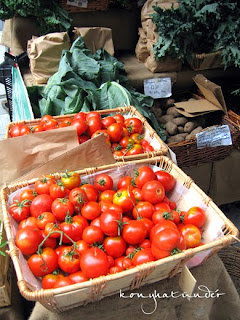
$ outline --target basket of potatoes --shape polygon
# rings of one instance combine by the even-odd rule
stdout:
[[[236,136],[236,130],[229,120],[229,118],[221,113],[214,113],[202,115],[194,117],[187,117],[180,113],[174,105],[174,99],[167,99],[163,106],[158,107],[158,111],[153,110],[156,115],[161,127],[165,129],[166,142],[171,150],[176,154],[177,162],[179,167],[189,167],[198,165],[204,163],[219,160],[225,158],[230,152],[234,145],[211,147],[207,147],[200,149],[197,148],[197,142],[196,135],[206,129],[213,125],[221,125],[225,124],[229,125],[233,143]],[[194,99],[195,98],[190,98],[189,100]]]

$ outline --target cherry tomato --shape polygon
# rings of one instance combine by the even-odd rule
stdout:
[[[140,217],[149,218],[147,219],[152,219],[152,216],[154,211],[154,207],[150,202],[146,201],[142,201],[137,203],[132,212],[133,213],[133,217],[136,219]]]
[[[87,196],[87,200],[90,201],[97,201],[98,197],[98,191],[96,187],[91,184],[84,184],[80,187],[80,189],[84,190]]]
[[[133,144],[135,145],[130,145],[130,148],[127,148],[128,152],[127,150],[126,156],[133,155],[142,154],[144,151],[141,145],[139,144]]]
[[[124,253],[126,249],[126,243],[123,237],[119,236],[117,237],[106,237],[103,243],[104,250],[106,254],[115,258],[121,257]]]
[[[59,226],[60,230],[61,230],[64,232],[63,239],[62,239],[64,243],[69,243],[73,242],[70,240],[76,241],[81,240],[83,231],[85,228],[82,222],[78,220],[78,218],[77,216],[71,217],[68,215],[67,215],[64,222],[60,223]]]
[[[65,187],[66,188],[70,190],[74,188],[79,187],[80,183],[81,183],[81,179],[78,173],[74,172],[67,172],[63,174],[61,180],[62,183]]]
[[[37,219],[34,217],[29,217],[21,221],[18,227],[19,230],[24,228],[27,227],[38,228],[37,223]]]
[[[96,188],[98,190],[102,192],[103,191],[108,190],[113,188],[113,181],[110,175],[103,173],[96,175],[94,181],[94,185]]]
[[[123,271],[123,268],[119,266],[113,266],[109,268],[109,274],[115,274],[120,272]]]
[[[64,186],[61,182],[57,182],[49,186],[49,192],[50,196],[54,199],[58,198],[62,198],[66,196],[67,192],[66,188]]]
[[[201,233],[198,227],[192,224],[186,224],[181,227],[180,231],[184,238],[186,243],[186,247],[189,248],[193,248],[198,246],[201,241]]]
[[[79,145],[80,144],[81,144],[89,140],[91,138],[87,135],[80,135],[82,136],[78,136]]]
[[[72,125],[74,128],[75,126],[78,136],[80,136],[84,133],[85,133],[88,128],[88,123],[87,125],[86,121],[79,119],[75,119],[77,120],[73,120]]]
[[[23,228],[25,229],[21,229],[17,231],[16,236],[16,244],[17,246],[21,251],[24,255],[30,255],[36,252],[40,243],[41,243],[42,238],[40,234],[39,229],[35,227],[36,228],[28,227]]]
[[[88,126],[87,133],[90,137],[98,130],[101,130],[102,128],[102,123],[101,118],[97,116],[95,116],[88,118],[87,116],[87,122]]]
[[[157,179],[156,178],[154,171],[149,167],[147,166],[143,166],[136,170],[135,173],[135,179],[134,179],[136,187],[141,189],[146,182],[153,180]]]
[[[26,125],[22,124],[17,124],[13,126],[12,126],[9,131],[10,138],[11,137],[16,137],[26,135],[31,133],[31,129]]]
[[[38,195],[33,199],[31,204],[30,207],[30,212],[31,216],[33,216],[37,218],[40,215],[44,212],[49,212],[51,211],[51,207],[53,202],[53,198],[48,194],[41,194],[39,195]]]
[[[143,241],[146,237],[147,235],[147,231],[145,225],[141,222],[137,220],[130,220],[127,224],[123,226],[123,228],[122,235],[124,239],[128,244],[132,244],[133,245],[138,244]]]
[[[113,117],[109,116],[102,118],[102,124],[104,128],[108,128],[111,124],[116,123],[116,121]]]
[[[113,117],[117,123],[119,123],[123,124],[125,120],[124,116],[121,114],[116,114],[114,115],[113,116]]]
[[[131,191],[134,187],[133,182],[133,178],[130,176],[125,176],[121,178],[120,178],[117,185],[117,189],[123,189],[121,188],[127,189],[129,187]]]
[[[165,171],[160,170],[160,171],[155,172],[155,174],[157,178],[157,180],[161,182],[166,192],[167,192],[173,189],[176,183],[176,181],[174,177],[169,173]]]
[[[42,242],[44,239],[44,242],[42,246],[44,248],[48,247],[54,249],[57,247],[57,242],[56,238],[54,238],[46,237],[46,234],[44,230],[41,230],[39,231],[41,236],[42,236]]]
[[[134,140],[128,136],[124,136],[120,141],[119,143],[122,147],[123,148],[125,149],[126,148],[130,149],[130,145],[133,146],[134,144]]]
[[[45,289],[52,289],[56,283],[56,282],[59,278],[64,277],[63,274],[59,274],[51,273],[53,274],[48,274],[43,277],[42,280],[42,288]]]
[[[37,227],[40,229],[45,229],[46,224],[49,223],[55,223],[56,221],[56,219],[54,215],[52,214],[54,213],[48,212],[44,212],[38,216],[37,219]]]
[[[152,204],[156,204],[162,201],[165,195],[165,191],[164,188],[160,182],[155,180],[154,180],[146,182],[143,186],[142,189],[142,191],[143,199],[152,203]]]
[[[37,277],[41,277],[47,274],[51,273],[58,268],[58,257],[54,249],[50,248],[43,248],[40,252],[40,253],[33,254],[28,260],[28,265],[33,274]]]
[[[134,188],[133,187],[132,192],[136,200],[136,204],[137,203],[141,201],[143,201],[142,192],[143,191],[139,188]]]
[[[198,227],[202,227],[205,224],[206,220],[206,215],[204,211],[204,210],[199,207],[195,206],[196,207],[191,207],[186,213],[183,220],[184,224],[193,224]]]
[[[136,118],[137,117],[133,117],[131,118],[125,119],[124,123],[129,133],[133,134],[134,133],[142,133],[143,129],[143,125],[140,119]]]
[[[106,190],[102,192],[101,192],[99,196],[99,201],[103,201],[101,200],[106,201],[113,202],[113,197],[115,193],[115,191],[113,190]]]
[[[136,202],[135,198],[133,194],[129,188],[125,189],[124,188],[120,189],[114,194],[113,199],[113,204],[116,204],[122,207],[123,212],[127,212],[132,210],[133,209]]]
[[[95,278],[103,275],[107,275],[109,267],[109,264],[107,256],[102,250],[96,247],[93,247],[83,252],[80,259],[80,266],[83,273],[89,278]]]
[[[165,229],[174,228],[172,229],[178,230],[178,228],[175,223],[169,220],[165,220],[160,222],[154,226],[152,228],[150,232],[150,240],[152,241],[156,235],[156,234]]]
[[[73,273],[68,276],[69,278],[72,282],[73,283],[81,283],[89,280],[89,279],[82,271],[78,271],[78,272]]]
[[[83,230],[82,237],[83,240],[90,245],[95,244],[93,243],[98,243],[98,244],[103,242],[104,238],[104,234],[101,228],[100,228],[96,226],[88,226]]]
[[[163,229],[163,230],[156,234],[152,240],[152,252],[153,256],[157,259],[160,259],[168,256],[171,255],[172,250],[174,250],[179,245],[180,239],[180,234],[178,230],[176,229],[170,228],[166,228],[168,229]]]
[[[59,124],[59,128],[67,127],[72,125],[73,121],[73,119],[69,117],[67,118],[66,118],[60,122],[62,123]]]
[[[148,262],[154,261],[155,259],[150,248],[146,248],[139,251],[135,254],[132,260],[132,263],[134,266],[142,264]]]
[[[141,144],[141,143],[143,139],[143,135],[142,135],[138,133],[133,133],[132,135],[131,133],[131,137],[130,135],[131,139],[135,142],[133,143]]]
[[[105,234],[112,237],[115,237],[120,235],[120,229],[122,214],[121,212],[118,212],[110,209],[103,212],[100,217],[100,227]]]
[[[64,277],[58,277],[55,284],[54,284],[53,288],[59,288],[64,287],[70,285],[74,284],[73,283],[72,281],[69,277],[65,276],[62,276]]]
[[[84,204],[86,204],[88,202],[88,198],[86,193],[81,187],[77,187],[72,189],[71,190],[69,194],[69,199],[70,203],[74,206],[76,211],[80,212]]]
[[[58,128],[58,121],[56,119],[52,118],[53,119],[50,119],[46,121],[42,124],[43,128],[45,131],[54,129]]]
[[[58,257],[58,263],[61,270],[67,273],[74,273],[80,270],[80,259],[79,254],[76,249],[75,251],[72,246],[67,246],[61,250]]]
[[[44,129],[42,125],[41,124],[36,126],[35,125],[32,129],[32,132],[35,133],[41,132],[45,130]]]
[[[18,222],[18,223],[25,219],[29,217],[30,213],[29,201],[28,200],[24,200],[21,202],[17,200],[15,200],[11,206],[10,205],[9,212],[14,219],[14,220]]]
[[[73,205],[68,198],[58,198],[54,200],[51,207],[51,212],[53,213],[57,220],[64,221],[67,215],[67,214],[71,216],[73,215],[74,211],[74,207]]]
[[[124,134],[122,125],[119,123],[114,123],[110,125],[107,129],[110,139],[111,142],[119,142],[122,138]]]
[[[86,250],[90,248],[90,246],[86,241],[82,240],[78,240],[76,243],[76,249],[79,253],[81,257],[81,254]]]
[[[34,189],[27,189],[23,190],[20,194],[19,201],[21,202],[25,200],[28,200],[30,204],[30,200],[31,202],[37,195],[37,194]]]
[[[75,114],[73,120],[82,120],[86,121],[86,114],[83,112],[79,112]]]

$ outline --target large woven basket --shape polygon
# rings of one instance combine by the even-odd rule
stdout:
[[[228,156],[233,148],[236,144],[236,142],[239,138],[239,132],[227,116],[223,116],[222,121],[222,125],[228,125],[230,129],[232,138],[232,145],[224,146],[211,147],[207,147],[200,149],[197,148],[197,142],[196,138],[192,138],[192,139],[177,143],[172,143],[168,144],[169,148],[176,154],[177,163],[180,168],[196,166],[205,163],[215,161],[223,159]]]
[[[170,278],[180,272],[183,265],[187,264],[189,268],[199,265],[222,248],[229,245],[234,242],[238,236],[238,229],[227,219],[223,213],[201,189],[197,187],[193,180],[189,177],[167,157],[160,156],[155,158],[138,160],[134,162],[121,162],[96,168],[89,168],[78,172],[82,178],[90,183],[93,181],[94,174],[103,171],[111,175],[119,178],[121,174],[126,175],[143,165],[152,165],[154,170],[162,169],[172,174],[176,180],[176,186],[172,192],[168,195],[171,200],[176,202],[177,206],[180,210],[186,210],[194,205],[200,206],[206,212],[207,220],[206,226],[203,233],[204,245],[183,252],[157,261],[147,263],[140,265],[135,268],[123,271],[116,274],[104,276],[85,282],[61,288],[53,289],[36,289],[36,285],[33,276],[28,269],[23,270],[27,267],[22,255],[16,247],[13,223],[8,212],[9,200],[13,192],[20,192],[19,189],[31,186],[36,180],[36,179],[6,186],[1,191],[2,207],[5,227],[9,245],[9,253],[13,261],[18,281],[18,285],[21,293],[27,300],[37,301],[50,310],[57,312],[62,312],[69,309],[102,299],[108,296],[127,290],[133,290],[142,286],[142,285],[156,282],[166,278]],[[56,173],[57,178],[61,178],[61,174]]]
[[[80,5],[81,6],[78,6],[76,5],[77,1],[73,1],[72,3],[74,4],[75,2],[75,5],[70,5],[71,1],[64,0],[60,0],[60,3],[61,5],[66,11],[74,13],[75,12],[79,12],[98,11],[104,11],[108,9],[108,7],[110,0],[88,0],[87,7],[85,8]],[[78,1],[81,3],[82,3],[82,1]]]
[[[128,106],[124,107],[121,107],[113,109],[108,109],[96,111],[102,116],[112,115],[118,113],[122,114],[125,118],[132,117],[137,117],[142,121],[144,129],[143,132],[144,137],[150,144],[155,150],[151,152],[146,152],[142,154],[119,157],[116,157],[116,160],[133,160],[147,158],[156,156],[161,155],[166,155],[168,151],[168,147],[162,140],[148,122],[146,118],[142,116],[138,110],[133,106]],[[36,119],[34,120],[28,120],[20,122],[13,122],[8,124],[6,131],[6,138],[9,138],[9,130],[17,123],[22,123],[28,125],[30,128],[40,124],[40,119]],[[70,115],[57,116],[53,117],[60,123],[66,118],[73,118],[75,114],[68,114]]]

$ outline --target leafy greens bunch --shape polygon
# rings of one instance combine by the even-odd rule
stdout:
[[[87,112],[93,110],[98,110],[109,109],[126,105],[133,105],[139,110],[142,115],[146,117],[164,141],[165,139],[163,132],[159,125],[155,116],[150,109],[154,103],[152,98],[136,91],[129,83],[123,64],[103,49],[99,50],[92,54],[90,50],[86,48],[82,37],[78,37],[73,43],[69,51],[63,51],[58,70],[53,76],[49,78],[47,85],[44,87],[29,87],[28,91],[35,116],[42,116],[46,114],[55,115],[70,114],[80,112]],[[40,115],[36,113],[39,107]],[[39,99],[36,99],[37,95]]]
[[[57,32],[66,31],[70,29],[72,20],[70,18],[68,12],[63,9],[58,3],[57,1],[51,0],[0,0],[0,19],[4,20],[12,18],[16,15],[24,17],[35,17],[38,25],[40,34],[46,34],[52,32]]]
[[[179,0],[179,5],[176,9],[173,6],[169,9],[164,9],[157,6],[153,7],[155,12],[151,17],[156,26],[159,36],[158,40],[154,46],[154,54],[157,61],[159,58],[169,56],[173,58],[192,60],[195,54],[207,53],[220,51],[222,58],[222,62],[225,68],[231,65],[236,67],[240,67],[240,35],[239,31],[240,25],[240,4],[235,0],[216,1],[210,0]]]

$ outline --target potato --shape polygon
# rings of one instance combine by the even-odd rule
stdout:
[[[198,125],[199,124],[195,121],[188,121],[184,126],[184,132],[191,133]]]
[[[189,133],[179,133],[178,136],[181,136],[185,139],[188,134]]]
[[[169,107],[166,112],[167,115],[172,115],[174,118],[182,116],[177,110],[176,107]]]
[[[171,106],[175,103],[175,100],[173,99],[167,99],[166,104],[166,106],[170,107]]]
[[[183,133],[184,132],[184,128],[182,126],[178,126],[178,131],[179,133]]]
[[[151,112],[152,110],[158,120],[159,119],[162,117],[162,110],[159,108],[152,108]]]
[[[171,115],[165,115],[163,116],[159,119],[159,121],[160,123],[165,124],[169,121],[171,121],[175,118]]]
[[[191,133],[186,136],[186,140],[188,140],[195,137],[197,133],[199,133],[204,129],[200,126],[198,126],[198,127],[194,129]]]
[[[189,120],[185,117],[179,117],[175,118],[172,120],[173,122],[174,123],[178,126],[183,126],[184,128],[184,126],[188,121]]]
[[[178,134],[179,135],[175,135],[168,138],[167,142],[168,144],[172,143],[176,143],[181,142],[185,140],[184,137],[183,137]]]
[[[170,136],[171,134],[172,136],[177,134],[178,130],[177,125],[172,122],[173,121],[168,121],[166,124],[166,129]]]

